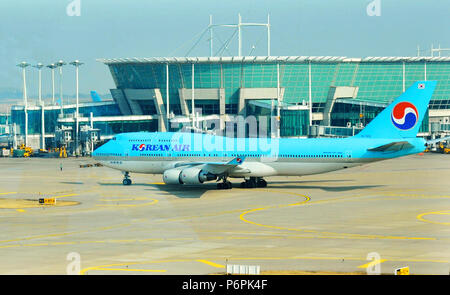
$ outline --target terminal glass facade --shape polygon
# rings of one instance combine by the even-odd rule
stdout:
[[[325,103],[330,86],[353,86],[358,87],[357,100],[388,103],[403,92],[403,83],[406,89],[417,80],[439,80],[438,84],[432,100],[450,100],[450,61],[434,62],[429,61],[413,62],[373,62],[362,61],[358,62],[311,62],[311,91],[313,103]],[[239,100],[239,88],[277,88],[277,63],[209,63],[195,63],[194,68],[194,88],[223,88],[225,92],[225,104],[237,104]],[[129,63],[108,64],[118,89],[160,89],[165,104],[166,90],[166,65],[162,63]],[[309,100],[309,63],[280,63],[280,87],[284,88],[284,101],[288,103],[299,103]],[[192,63],[170,63],[169,68],[169,85],[170,103],[174,105],[179,104],[179,94],[178,89],[192,87]],[[403,73],[403,64],[405,69]]]
[[[97,104],[80,104],[79,111],[79,117],[90,117],[92,112],[93,117],[112,116],[116,116],[121,115],[117,105],[114,103],[101,103]],[[54,133],[56,128],[58,125],[58,119],[61,113],[61,108],[55,107],[46,107],[44,113],[44,126],[46,135]],[[31,108],[27,110],[28,116],[28,135],[41,134],[42,123],[42,112],[41,108]],[[11,110],[11,124],[16,123],[20,130],[20,134],[25,134],[25,113],[23,107],[16,107]],[[75,106],[64,106],[63,111],[64,115],[74,115],[76,111]]]

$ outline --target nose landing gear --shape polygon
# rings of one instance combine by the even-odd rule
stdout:
[[[131,179],[129,177],[129,173],[130,172],[126,171],[122,173],[124,174],[124,175],[123,184],[124,185],[131,185],[132,183]]]

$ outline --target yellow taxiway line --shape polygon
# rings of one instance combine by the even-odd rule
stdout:
[[[196,261],[212,266],[218,268],[225,268],[225,266],[220,264],[215,263],[207,260],[203,260],[201,259]]]
[[[420,214],[417,217],[418,220],[429,223],[443,225],[450,225],[450,222],[442,222],[434,221],[423,218],[423,216],[430,215],[450,215],[450,210],[446,210],[444,211],[428,212]]]
[[[372,235],[345,233],[329,232],[313,230],[307,230],[298,228],[294,228],[278,226],[257,223],[249,220],[244,217],[247,214],[259,211],[276,208],[282,208],[292,206],[310,205],[314,204],[325,203],[335,201],[346,201],[349,199],[353,199],[361,196],[353,196],[344,198],[340,198],[324,200],[309,202],[311,200],[308,196],[295,193],[279,191],[265,190],[260,190],[258,191],[274,192],[295,195],[300,196],[305,198],[305,201],[293,204],[269,206],[260,208],[251,209],[246,211],[242,213],[239,217],[243,222],[262,227],[274,229],[293,231],[308,233],[313,233],[322,235],[329,236],[352,239],[381,239],[404,240],[437,240],[436,238],[424,237],[414,237],[394,236]]]
[[[379,264],[384,262],[388,260],[385,259],[378,259],[374,260],[368,263],[358,266],[358,268],[366,269],[370,267],[372,267]]]

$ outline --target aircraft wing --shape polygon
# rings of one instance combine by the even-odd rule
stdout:
[[[412,145],[407,141],[396,141],[398,142],[393,142],[383,145],[373,148],[369,148],[368,151],[381,152],[393,152],[408,149],[415,147]]]
[[[244,162],[245,158],[246,157],[236,157],[231,160],[232,161],[226,162],[187,162],[179,163],[175,164],[175,167],[190,166],[202,166],[202,169],[214,174],[221,174],[234,168],[240,165]]]

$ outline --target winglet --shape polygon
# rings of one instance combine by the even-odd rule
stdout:
[[[244,162],[245,158],[245,156],[239,156],[226,163],[228,165],[240,165]]]

